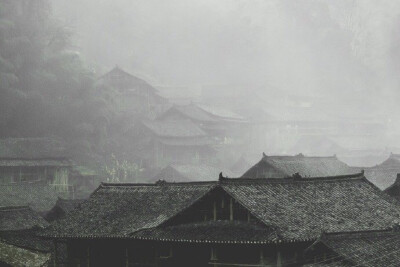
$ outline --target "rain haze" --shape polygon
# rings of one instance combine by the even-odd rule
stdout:
[[[223,244],[268,244],[293,241],[296,247],[285,250],[257,250],[257,266],[285,266],[315,262],[327,253],[343,253],[328,245],[332,233],[399,229],[400,213],[393,198],[400,200],[400,0],[138,0],[0,0],[0,219],[7,218],[0,224],[0,265],[69,266],[73,263],[97,266],[134,266],[143,266],[151,253],[151,266],[192,266],[175,241]],[[196,255],[200,265],[254,264],[253,246],[245,246],[236,259],[229,245],[217,253],[215,247],[188,245],[187,255]],[[80,245],[70,240],[89,237],[132,238],[136,241],[146,239],[158,245],[156,253],[144,245],[147,256],[137,259],[118,241],[113,256],[103,258],[102,245],[85,239]],[[343,252],[344,261],[356,262],[354,266],[391,266],[386,262],[358,262]],[[19,256],[9,259],[1,253],[1,248],[12,250]],[[14,234],[20,236],[33,247],[21,245]],[[400,265],[400,252],[398,254],[389,264]],[[57,251],[73,251],[63,258]],[[229,225],[237,219],[245,225]],[[47,242],[36,240],[37,236],[46,237]],[[30,253],[39,253],[34,258],[25,257]],[[274,182],[283,186],[272,190]],[[165,240],[171,243],[168,248],[163,246]],[[367,248],[372,253],[384,253]],[[267,202],[276,206],[266,208]]]

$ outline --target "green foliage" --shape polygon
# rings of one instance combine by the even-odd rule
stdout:
[[[63,138],[69,145],[73,158],[83,163],[92,162],[99,164],[103,161],[108,140],[108,129],[114,113],[112,103],[96,89],[94,74],[84,64],[78,52],[73,50],[73,45],[71,40],[72,32],[57,21],[52,15],[49,0],[21,1],[5,0],[0,2],[0,137],[10,137],[58,136]]]
[[[139,175],[143,170],[139,165],[133,162],[129,162],[125,160],[120,161],[116,158],[114,154],[112,154],[111,157],[111,164],[105,166],[103,170],[104,175],[102,176],[106,177],[107,181],[110,182],[136,182],[138,179]]]

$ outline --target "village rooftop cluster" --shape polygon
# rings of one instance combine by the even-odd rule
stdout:
[[[366,122],[355,122],[337,137],[345,122],[313,121],[297,112],[296,117],[274,118],[260,122],[251,116],[250,109],[233,109],[222,105],[208,106],[203,103],[176,96],[168,98],[144,80],[116,67],[97,79],[99,90],[118,95],[120,111],[133,120],[122,128],[120,154],[136,163],[134,171],[120,162],[105,173],[81,164],[69,155],[69,149],[64,140],[51,137],[0,139],[0,265],[13,266],[281,266],[400,266],[400,155],[387,151],[381,163],[367,166],[357,165],[369,152],[346,149],[333,142],[334,137],[342,140],[360,137],[368,127],[377,127]],[[285,151],[278,150],[279,144],[286,146]],[[323,144],[331,145],[318,153]],[[262,153],[264,146],[273,152]],[[379,132],[372,132],[373,137],[379,136]],[[332,154],[320,155],[327,151]]]

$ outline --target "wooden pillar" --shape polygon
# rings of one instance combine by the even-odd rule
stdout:
[[[211,254],[210,261],[215,263],[212,265],[215,267],[217,267],[216,261],[218,260],[217,253],[217,252],[216,248],[212,247],[211,248]]]
[[[259,261],[260,265],[264,265],[265,264],[264,251],[262,247],[260,249],[260,263]]]
[[[128,267],[129,267],[129,252],[127,247],[125,250],[125,266]]]
[[[284,266],[282,264],[282,256],[280,251],[278,249],[277,254],[277,265],[275,266],[280,267]]]
[[[217,219],[217,206],[216,208],[217,204],[216,206],[216,201],[214,201],[213,206],[213,218],[215,222]]]
[[[57,242],[58,241],[54,240],[54,266],[57,266],[57,255],[58,257],[57,248]]]
[[[230,219],[232,222],[233,218],[233,199],[231,196],[230,201]]]
[[[90,267],[90,247],[88,244],[87,251],[87,267]]]

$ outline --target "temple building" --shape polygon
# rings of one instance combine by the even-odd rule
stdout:
[[[348,165],[341,161],[336,156],[326,157],[310,157],[300,154],[293,156],[268,156],[263,153],[262,159],[243,174],[242,177],[263,178],[283,178],[291,176],[296,173],[302,177],[318,177],[333,176],[353,174],[360,172],[360,169],[348,166]]]
[[[185,105],[175,105],[158,117],[158,120],[176,120],[187,119],[197,125],[211,136],[218,138],[222,141],[225,141],[229,139],[242,138],[245,136],[248,131],[249,125],[248,121],[244,118],[232,112],[218,108],[205,106],[199,104],[192,103]]]
[[[55,247],[55,258],[58,266],[232,266],[298,266],[307,262],[308,258],[303,256],[303,252],[321,237],[321,233],[328,233],[366,231],[384,231],[396,225],[400,219],[400,210],[396,200],[380,191],[361,174],[355,174],[332,177],[304,178],[298,176],[276,179],[233,179],[220,176],[218,181],[171,183],[162,181],[152,184],[113,184],[103,183],[89,198],[70,213],[68,217],[53,224],[42,236],[53,239]]]
[[[145,81],[127,72],[117,66],[110,71],[99,78],[98,82],[102,88],[109,87],[116,89],[120,96],[116,98],[119,100],[118,106],[127,111],[131,111],[137,113],[150,113],[152,112],[157,113],[163,111],[163,106],[168,104],[168,100],[159,95],[156,88],[155,88]]]
[[[196,164],[212,160],[216,153],[213,147],[214,141],[200,128],[189,120],[178,120],[152,121],[148,120],[137,123],[131,132],[132,140],[136,140],[135,153],[149,165],[162,168],[172,163],[185,164]]]

